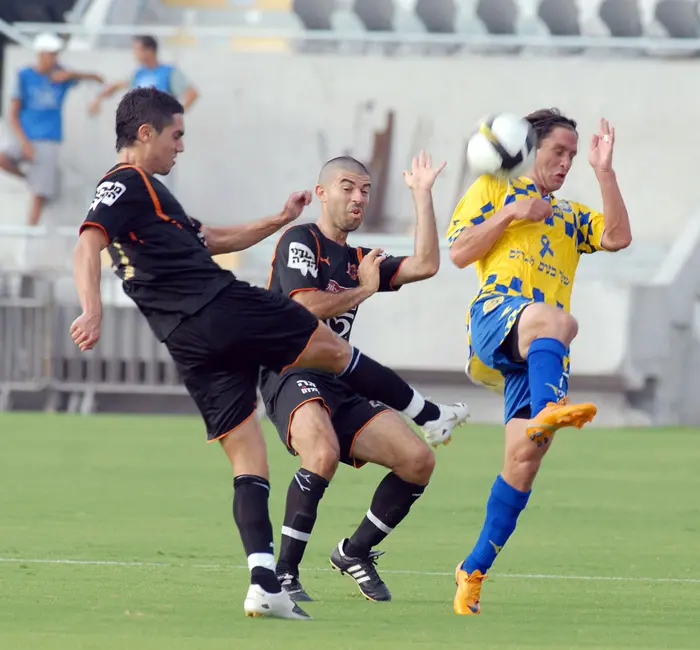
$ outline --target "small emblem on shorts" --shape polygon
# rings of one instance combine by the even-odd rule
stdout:
[[[501,304],[505,301],[503,296],[497,296],[499,297],[492,298],[486,301],[483,305],[483,312],[485,316],[494,310]]]
[[[297,380],[297,384],[302,394],[317,393],[320,393],[315,383],[305,380]]]

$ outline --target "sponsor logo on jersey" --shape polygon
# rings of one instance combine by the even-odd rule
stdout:
[[[309,247],[299,242],[291,242],[289,246],[288,263],[288,268],[300,270],[301,275],[305,277],[309,274],[315,279],[318,275],[318,270],[316,264],[316,259],[314,254]]]
[[[100,203],[110,207],[125,193],[126,188],[122,183],[106,181],[102,183],[97,187],[95,197],[90,207],[90,210],[95,210]]]
[[[330,279],[325,291],[333,293],[340,293],[349,290],[349,287],[344,287],[334,280]]]

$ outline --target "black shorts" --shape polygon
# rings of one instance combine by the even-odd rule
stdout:
[[[358,434],[379,414],[391,410],[380,402],[370,401],[356,393],[343,382],[328,374],[316,371],[293,370],[286,373],[274,395],[266,404],[268,415],[277,429],[282,441],[292,455],[298,455],[291,445],[291,424],[294,413],[303,404],[316,400],[320,401],[329,413],[340,446],[340,462],[358,468],[367,463],[353,457],[353,447]]]
[[[277,371],[295,363],[306,347],[319,325],[318,319],[302,306],[286,297],[237,281],[221,291],[215,298],[198,312],[185,320],[170,334],[165,343],[189,392],[205,420],[209,442],[221,438],[255,414],[259,369],[262,364]]]

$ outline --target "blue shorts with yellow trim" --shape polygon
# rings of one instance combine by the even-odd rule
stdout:
[[[534,302],[530,297],[488,294],[474,301],[470,310],[470,322],[469,326],[471,351],[484,365],[501,373],[504,379],[504,420],[507,424],[514,416],[530,418],[530,396],[528,370],[527,362],[518,358],[514,358],[513,345],[504,345],[508,336],[516,323],[523,309]],[[565,361],[565,371],[564,382],[568,385],[568,357]],[[568,386],[564,385],[562,390],[567,391]]]

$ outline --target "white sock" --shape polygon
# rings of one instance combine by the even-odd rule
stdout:
[[[274,572],[276,568],[276,563],[274,555],[270,553],[254,553],[248,556],[248,561],[249,571],[256,567],[264,568]]]
[[[410,418],[413,419],[419,415],[425,406],[425,399],[413,388],[413,396],[409,405],[401,412]]]

